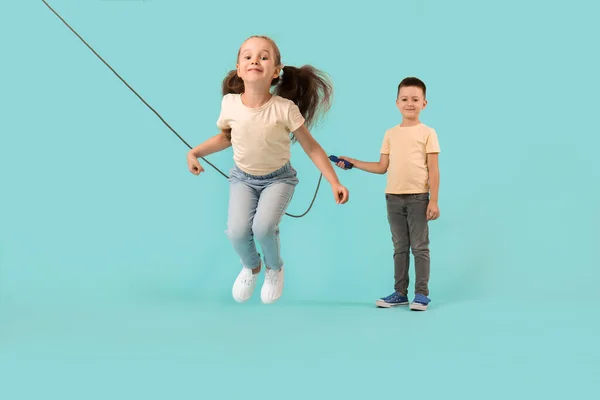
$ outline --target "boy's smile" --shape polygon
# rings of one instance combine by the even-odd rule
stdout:
[[[417,121],[421,111],[427,106],[427,101],[424,97],[423,90],[420,88],[415,86],[401,87],[396,102],[397,106],[403,117],[408,120]]]

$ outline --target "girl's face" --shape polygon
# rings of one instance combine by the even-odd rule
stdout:
[[[246,83],[251,83],[264,82],[270,85],[271,81],[278,77],[280,68],[275,52],[274,48],[268,40],[261,38],[250,38],[241,46],[236,67],[238,76]]]
[[[420,87],[410,86],[408,87],[403,87],[400,89],[396,103],[399,110],[404,118],[410,120],[418,120],[420,113],[426,106],[427,102],[424,98],[423,91]]]

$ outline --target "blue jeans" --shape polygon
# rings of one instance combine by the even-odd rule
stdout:
[[[283,266],[283,261],[280,254],[279,224],[293,196],[295,188],[299,181],[295,170],[289,162],[280,169],[264,176],[255,176],[245,173],[236,166],[230,172],[230,193],[228,213],[228,220],[226,233],[245,267],[254,268],[260,266],[260,256],[256,247],[255,238],[258,242],[264,254],[264,264],[269,268],[277,270]]]

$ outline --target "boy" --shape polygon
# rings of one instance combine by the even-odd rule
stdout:
[[[419,118],[420,113],[427,105],[425,84],[419,78],[409,77],[401,81],[398,87],[396,104],[402,116],[402,122],[385,132],[379,162],[366,162],[346,157],[338,157],[352,163],[355,168],[372,173],[383,174],[388,173],[385,194],[387,206],[387,212],[394,248],[394,261],[395,293],[377,300],[376,305],[380,307],[390,307],[410,304],[407,296],[409,280],[409,248],[415,258],[415,299],[410,305],[411,310],[425,311],[430,301],[428,284],[430,273],[430,259],[428,221],[437,219],[440,214],[438,206],[439,177],[438,156],[440,149],[436,131],[432,128],[422,123]],[[341,160],[336,165],[345,170],[344,164]]]

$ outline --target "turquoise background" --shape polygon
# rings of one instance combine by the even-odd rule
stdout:
[[[594,1],[553,2],[519,1],[435,1],[303,2],[231,1],[209,6],[197,1],[53,1],[49,3],[193,146],[216,133],[221,79],[234,65],[239,44],[250,34],[267,34],[277,41],[286,65],[312,64],[330,73],[335,86],[334,105],[323,124],[312,131],[328,153],[376,161],[384,131],[400,121],[394,102],[399,80],[416,74],[427,83],[429,105],[421,119],[437,129],[441,145],[440,219],[431,224],[432,257],[431,308],[425,313],[375,309],[374,300],[391,292],[393,281],[392,250],[383,194],[386,177],[336,169],[352,196],[348,205],[336,205],[325,181],[312,210],[302,219],[285,218],[281,225],[283,254],[287,265],[285,297],[273,307],[260,304],[259,296],[241,306],[231,300],[231,286],[241,266],[225,235],[228,182],[206,164],[207,173],[197,178],[186,171],[186,148],[41,1],[5,1],[0,4],[0,185],[0,399],[186,399],[427,398],[500,399],[593,397],[599,388],[598,239],[600,170],[595,156],[600,142],[597,121],[599,79],[597,5]],[[299,146],[293,147],[293,160],[301,181],[288,212],[302,214],[312,198],[320,174]],[[208,158],[227,172],[232,164],[230,150]]]

